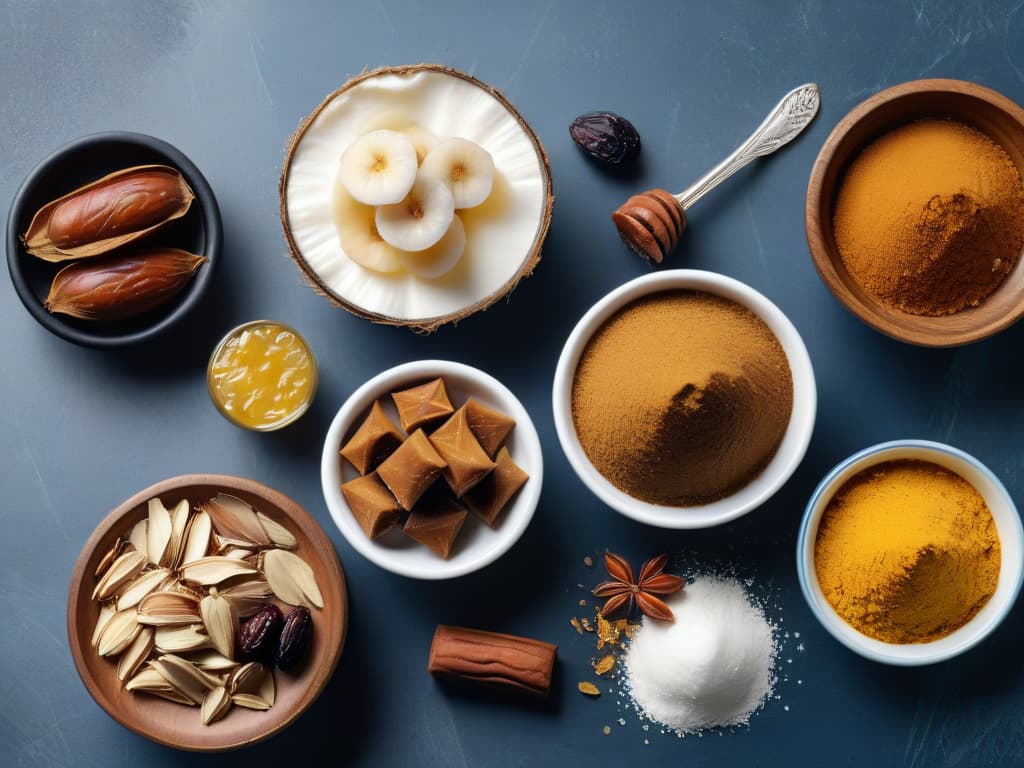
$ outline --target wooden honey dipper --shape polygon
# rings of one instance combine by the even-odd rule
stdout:
[[[674,249],[687,225],[686,210],[712,189],[757,158],[770,155],[796,137],[817,114],[820,102],[818,85],[812,83],[800,86],[791,91],[778,103],[752,135],[731,154],[683,192],[674,195],[662,189],[654,189],[631,197],[611,215],[624,243],[637,254],[656,263],[661,263],[665,255]]]

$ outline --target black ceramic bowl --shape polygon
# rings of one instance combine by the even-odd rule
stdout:
[[[196,305],[209,284],[220,255],[222,235],[219,209],[211,187],[196,166],[181,152],[166,142],[147,135],[125,132],[107,132],[83,137],[53,152],[30,173],[14,197],[7,224],[7,261],[13,284],[23,304],[39,323],[53,333],[77,344],[105,348],[133,345],[151,338],[171,327]],[[112,323],[89,322],[47,311],[43,304],[55,274],[70,261],[54,264],[29,255],[18,237],[27,230],[34,213],[45,204],[81,186],[118,170],[142,164],[163,164],[179,169],[197,196],[187,214],[145,239],[146,244],[178,247],[204,256],[208,259],[181,293],[168,303],[136,318]]]

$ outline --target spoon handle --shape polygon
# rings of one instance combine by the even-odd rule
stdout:
[[[771,154],[795,138],[811,121],[818,112],[820,101],[819,90],[816,84],[810,83],[798,87],[791,91],[778,103],[752,135],[731,154],[688,188],[674,197],[682,208],[686,210],[713,188],[757,158]]]

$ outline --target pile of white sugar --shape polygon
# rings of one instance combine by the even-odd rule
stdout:
[[[682,734],[695,732],[708,728],[745,724],[771,693],[777,678],[774,671],[777,649],[774,633],[761,608],[752,603],[739,581],[715,576],[702,576],[667,601],[675,616],[674,623],[645,619],[630,641],[625,660],[627,684],[638,707],[646,716]]]

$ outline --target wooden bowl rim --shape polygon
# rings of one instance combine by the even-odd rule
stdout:
[[[954,334],[935,335],[929,331],[880,322],[855,294],[851,293],[839,277],[834,258],[826,246],[826,227],[831,231],[831,223],[824,223],[818,213],[822,206],[822,189],[826,175],[835,161],[836,153],[854,127],[884,106],[909,97],[925,94],[949,94],[981,100],[1003,113],[1024,131],[1024,109],[1002,94],[988,87],[959,79],[938,78],[913,80],[887,88],[862,101],[848,112],[836,125],[825,140],[812,168],[805,199],[805,233],[812,260],[819,275],[832,294],[851,312],[870,327],[894,339],[919,346],[941,348],[961,346],[993,336],[1017,322],[1024,314],[1024,298],[999,320]],[[893,317],[899,317],[899,312],[886,307]]]
[[[90,695],[103,710],[121,725],[139,735],[165,746],[193,752],[224,752],[261,742],[287,728],[317,699],[333,676],[344,647],[348,628],[348,603],[346,579],[334,546],[320,525],[300,504],[284,494],[255,480],[230,475],[197,473],[176,476],[158,482],[136,493],[115,507],[93,530],[83,547],[73,569],[69,587],[67,607],[67,631],[70,648],[77,672]],[[312,672],[310,682],[292,711],[280,722],[255,737],[208,746],[169,741],[148,732],[133,719],[124,716],[120,708],[106,706],[103,688],[87,670],[83,647],[79,641],[78,597],[85,577],[86,566],[102,538],[131,511],[155,496],[200,485],[212,485],[257,496],[285,512],[317,547],[335,555],[323,558],[324,566],[339,583],[341,598],[339,608],[341,632],[336,643],[328,642],[328,653]]]

